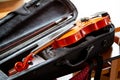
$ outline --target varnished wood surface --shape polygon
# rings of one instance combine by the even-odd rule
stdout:
[[[0,19],[4,17],[11,12],[19,8],[24,4],[24,0],[0,0]]]

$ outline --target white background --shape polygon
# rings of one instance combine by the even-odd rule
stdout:
[[[110,14],[112,22],[115,26],[115,27],[119,27],[120,25],[120,0],[71,0],[75,5],[77,7],[79,15],[78,13],[78,19],[84,17],[91,15],[97,12],[104,11],[108,12]]]

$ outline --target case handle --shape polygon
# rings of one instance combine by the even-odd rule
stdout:
[[[64,62],[64,64],[70,67],[75,67],[80,66],[81,63],[82,65],[83,61],[84,63],[87,58],[75,64],[71,63],[70,61],[66,59]]]
[[[92,46],[88,46],[86,49],[86,55],[82,61],[78,61],[80,62],[74,64],[72,63],[67,59],[64,60],[63,64],[68,66],[71,67],[76,67],[80,65],[86,61],[89,57],[89,56],[94,48],[94,45],[90,45]]]

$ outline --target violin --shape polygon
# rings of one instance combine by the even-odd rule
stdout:
[[[59,38],[55,40],[55,41],[52,45],[52,46],[54,49],[67,46],[77,42],[78,41],[83,38],[90,33],[98,30],[102,28],[107,26],[111,22],[109,16],[104,16],[106,17],[99,17],[88,19],[90,18],[85,18],[76,22],[75,26],[69,31],[63,35]]]
[[[9,75],[12,75],[18,72],[20,72],[28,68],[30,64],[34,58],[34,56],[43,50],[50,46],[52,46],[54,50],[55,49],[62,47],[65,47],[73,44],[77,42],[81,39],[84,38],[84,37],[92,32],[99,30],[102,28],[103,28],[110,24],[111,22],[110,18],[108,14],[106,16],[106,13],[98,13],[103,16],[98,16],[98,15],[91,18],[84,18],[80,20],[78,20],[75,24],[75,26],[67,32],[58,38],[48,43],[44,46],[42,48],[38,49],[37,50],[32,52],[27,56],[26,56],[22,62],[16,62],[13,69],[12,69],[8,71]]]

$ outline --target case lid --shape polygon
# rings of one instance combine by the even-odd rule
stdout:
[[[0,59],[1,59],[6,56],[7,56],[16,51],[22,48],[27,46],[27,45],[32,43],[39,39],[40,39],[55,31],[60,29],[64,27],[72,22],[76,19],[77,15],[77,11],[74,5],[68,0],[32,0],[28,3],[27,3],[21,8],[16,11],[11,13],[5,17],[1,19],[0,20],[0,55]],[[73,26],[70,26],[64,29],[67,29],[58,33],[57,32],[53,34],[55,35],[56,33],[59,34],[59,35],[64,33],[72,27]]]

